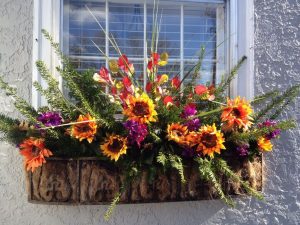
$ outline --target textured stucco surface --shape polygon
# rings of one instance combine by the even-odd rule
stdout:
[[[240,199],[235,209],[230,209],[219,201],[208,201],[177,203],[130,205],[123,205],[118,207],[115,215],[108,224],[118,224],[122,225],[137,224],[183,225],[206,224],[282,224],[287,225],[300,224],[300,186],[299,182],[300,162],[299,139],[300,129],[299,128],[282,135],[282,141],[278,141],[273,153],[265,156],[265,179],[264,192],[266,197],[263,203],[250,198]],[[300,67],[299,63],[300,53],[300,17],[300,2],[296,0],[255,0],[255,71],[256,93],[262,93],[275,88],[285,88],[300,81]],[[0,225],[57,225],[106,224],[101,217],[106,208],[105,206],[54,206],[34,205],[26,202],[25,183],[22,168],[22,161],[16,149],[4,143],[1,143],[0,154]],[[30,99],[31,83],[32,15],[32,0],[0,0],[0,74],[4,75],[6,80],[18,87],[21,93],[25,98]],[[2,113],[17,115],[8,98],[2,94],[0,98],[0,109]],[[294,117],[299,122],[300,117],[299,98],[282,117]]]

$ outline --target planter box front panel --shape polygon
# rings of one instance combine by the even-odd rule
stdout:
[[[110,203],[122,185],[124,179],[117,170],[112,170],[95,158],[70,159],[50,158],[43,166],[37,169],[34,173],[28,172],[29,202],[49,204],[106,204]],[[159,172],[153,182],[149,184],[147,179],[148,175],[146,171],[143,171],[139,179],[134,180],[126,192],[121,197],[121,203],[139,203],[156,202],[179,201],[188,201],[210,199],[218,198],[212,185],[200,179],[198,169],[190,166],[185,169],[185,177],[187,181],[185,184],[181,184],[179,175],[176,170],[165,173]],[[238,175],[242,176],[244,180],[249,181],[251,186],[257,190],[262,190],[262,162],[260,156],[252,162],[229,161],[228,163]],[[223,187],[227,194],[236,195],[240,195],[245,193],[239,183],[233,182],[224,177],[219,177]]]

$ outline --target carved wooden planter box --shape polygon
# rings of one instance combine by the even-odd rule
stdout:
[[[119,173],[108,168],[96,158],[65,159],[61,158],[49,158],[46,163],[40,168],[36,169],[34,173],[28,172],[27,174],[29,197],[29,202],[35,203],[52,204],[105,204],[110,203],[114,196],[121,186],[123,180]],[[143,172],[141,178],[133,182],[128,190],[121,198],[121,203],[139,203],[156,202],[179,201],[189,201],[218,198],[214,188],[208,183],[202,181],[196,168],[185,168],[185,174],[187,182],[184,185],[180,183],[180,178],[175,170],[168,173],[159,173],[152,184],[148,184],[147,179],[147,173]],[[252,162],[243,162],[235,161],[229,163],[233,168],[236,173],[242,176],[244,180],[248,180],[253,188],[261,191],[262,185],[262,158],[257,158]],[[232,183],[225,178],[221,178],[223,187],[228,194],[237,195],[245,194],[239,183]]]

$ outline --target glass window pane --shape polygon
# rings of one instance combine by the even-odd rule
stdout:
[[[105,29],[105,4],[102,2],[93,2],[95,1],[85,2],[77,0],[69,0],[64,2],[64,27],[63,31],[64,43],[64,52],[70,55],[77,56],[99,56],[100,54],[99,50],[94,46],[93,42],[97,44],[101,49],[105,50],[105,36],[101,29],[97,23],[88,11],[86,7],[87,6],[92,10],[94,14],[100,22]]]
[[[168,5],[164,5],[160,4],[158,12],[158,24],[160,27],[158,40],[158,52],[168,52],[170,58],[180,58],[180,20],[181,22],[180,14],[180,5],[174,5],[176,6]],[[154,25],[153,22],[153,5],[147,5],[147,34],[148,54],[150,54],[151,50],[152,30]]]
[[[121,52],[125,54],[129,57],[136,57],[143,58],[144,52],[143,48],[144,32],[144,12],[143,5],[139,4],[123,4],[109,3],[109,31],[113,36],[116,41],[119,48],[120,48]],[[111,43],[109,51],[110,56],[117,56],[119,55],[114,48]]]

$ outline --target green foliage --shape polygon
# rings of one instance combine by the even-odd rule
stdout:
[[[300,89],[300,85],[298,84],[291,87],[284,92],[280,95],[273,97],[271,101],[266,107],[262,109],[257,112],[254,118],[255,123],[264,119],[264,118],[275,119],[279,116],[283,109],[289,104],[299,95]]]
[[[13,97],[14,101],[14,105],[22,115],[26,116],[30,122],[35,122],[36,120],[37,113],[35,109],[22,98],[17,95],[17,93],[16,88],[14,88],[8,85],[8,83],[4,82],[3,78],[0,75],[0,88],[4,90],[7,96],[9,96]]]
[[[279,91],[277,90],[273,90],[275,91],[271,91],[261,95],[255,97],[251,102],[252,105],[256,105],[263,102],[264,101],[271,97],[275,97],[279,95]]]
[[[212,164],[216,169],[218,171],[234,181],[234,182],[238,182],[240,183],[247,193],[255,197],[260,200],[263,200],[263,195],[254,189],[250,187],[249,183],[245,181],[244,181],[233,171],[230,168],[227,164],[225,160],[218,158],[217,158],[212,161]]]
[[[231,82],[236,76],[239,69],[247,58],[246,56],[243,56],[238,62],[236,66],[232,69],[227,77],[225,76],[223,76],[221,81],[217,88],[216,87],[215,95],[218,96],[218,95],[226,93],[227,89],[229,86]]]
[[[287,120],[285,121],[281,121],[276,124],[276,125],[268,127],[263,127],[258,129],[254,129],[247,132],[239,133],[241,132],[234,132],[226,139],[229,141],[241,142],[245,142],[254,141],[261,137],[270,133],[278,129],[282,130],[286,130],[291,129],[296,127],[296,125],[295,121],[291,120]]]
[[[68,58],[64,56],[59,47],[59,44],[54,42],[53,38],[51,36],[47,31],[43,30],[42,31],[42,32],[47,40],[48,40],[55,51],[60,57],[62,62],[63,68],[57,68],[58,71],[66,83],[67,88],[69,88],[70,93],[76,100],[82,104],[82,108],[84,109],[85,113],[88,113],[94,117],[99,121],[99,123],[105,126],[110,126],[110,123],[101,117],[101,115],[93,110],[93,109],[90,103],[85,97],[83,92],[76,81],[80,76],[80,75],[72,66]]]
[[[184,169],[181,157],[177,155],[169,153],[164,154],[163,152],[159,152],[156,161],[159,163],[164,167],[162,168],[173,168],[177,170],[180,176],[182,184],[186,182],[184,174]]]
[[[65,98],[59,87],[59,83],[51,74],[47,68],[44,62],[40,61],[36,61],[36,65],[40,73],[42,78],[46,81],[48,86],[47,89],[43,89],[43,88],[38,82],[34,82],[34,86],[37,90],[39,92],[45,97],[50,105],[55,110],[61,110],[62,114],[66,117],[70,117],[72,118],[74,114],[74,111],[77,110],[81,111],[83,110],[79,109]]]
[[[186,182],[184,174],[184,169],[181,157],[177,155],[171,154],[169,154],[169,160],[171,167],[177,170],[179,174],[181,179],[181,183],[185,183]]]
[[[119,191],[115,196],[108,208],[105,213],[104,216],[105,221],[109,221],[109,219],[110,219],[112,215],[114,210],[115,210],[117,204],[119,203],[121,195],[122,195]]]
[[[197,158],[194,160],[198,163],[199,167],[198,166],[200,176],[202,179],[210,183],[215,187],[216,191],[221,199],[227,204],[233,207],[234,205],[234,203],[232,199],[228,196],[226,196],[222,189],[221,183],[218,180],[218,176],[213,168],[212,161],[205,158],[199,158],[201,157]]]

